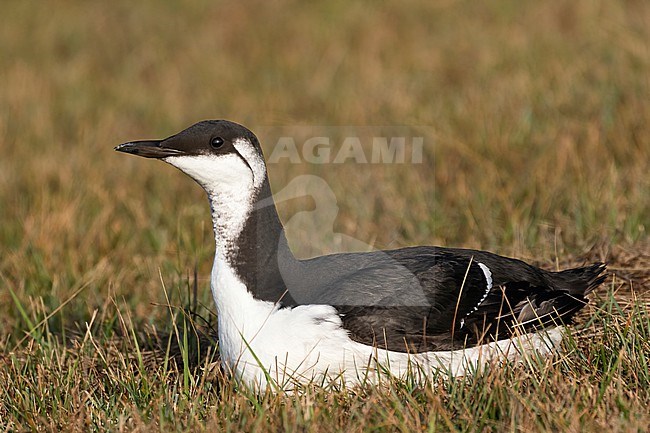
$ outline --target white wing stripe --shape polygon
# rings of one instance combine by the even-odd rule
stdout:
[[[492,288],[492,276],[491,272],[487,266],[483,263],[477,262],[478,265],[482,270],[485,276],[487,282],[487,286],[486,290],[484,294],[476,306],[466,314],[465,318],[466,317],[478,310],[478,309],[488,296]],[[464,319],[461,319],[461,323],[460,327],[462,328],[464,325]]]

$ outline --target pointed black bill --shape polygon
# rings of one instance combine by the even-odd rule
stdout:
[[[179,156],[184,154],[184,152],[179,150],[167,147],[162,147],[161,144],[164,140],[144,140],[140,141],[135,141],[122,144],[115,147],[114,150],[121,152],[128,153],[148,158],[163,158],[173,156]]]

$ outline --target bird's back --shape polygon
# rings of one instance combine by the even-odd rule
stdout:
[[[542,327],[566,323],[586,302],[585,296],[603,281],[604,265],[600,264],[559,272],[549,272],[517,260],[482,251],[425,246],[375,252],[334,254],[300,261],[298,265],[284,271],[283,278],[288,292],[298,305],[323,304],[335,306],[351,338],[366,344],[373,344],[395,351],[419,352],[450,349],[463,344],[476,344],[509,337],[516,332],[528,332]]]

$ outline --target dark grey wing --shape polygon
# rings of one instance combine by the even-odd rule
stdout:
[[[601,264],[559,272],[549,272],[516,260],[481,251],[432,247],[412,247],[397,250],[358,254],[341,254],[321,257],[303,262],[310,278],[299,280],[304,293],[293,297],[301,303],[329,304],[336,307],[342,317],[343,325],[353,340],[395,351],[414,352],[449,350],[463,345],[481,343],[509,337],[517,332],[527,332],[541,327],[566,323],[586,302],[585,295],[603,282],[605,266]]]
[[[604,281],[606,268],[604,264],[598,263],[585,267],[570,269],[558,272],[550,272],[522,263],[528,268],[532,268],[532,273],[526,276],[526,271],[519,267],[510,271],[502,265],[501,267],[495,266],[494,278],[497,284],[475,312],[468,316],[464,325],[476,335],[488,336],[492,339],[500,339],[550,326],[555,326],[570,323],[572,318],[588,301],[586,296]]]
[[[486,298],[490,284],[485,272],[475,259],[457,255],[435,247],[422,247],[361,254],[341,254],[321,257],[302,262],[309,268],[301,275],[310,275],[310,280],[303,279],[294,285],[300,293],[290,289],[291,296],[301,304],[326,304],[335,306],[342,317],[343,325],[352,339],[370,345],[375,345],[397,351],[414,351],[445,350],[451,343],[452,339],[462,341],[466,335],[462,325],[464,319]]]
[[[444,249],[452,254],[464,257],[471,257],[489,268],[493,282],[493,288],[477,309],[465,319],[464,324],[475,337],[481,339],[488,337],[492,339],[508,338],[514,333],[528,332],[549,326],[555,326],[570,322],[574,314],[586,305],[587,301],[586,295],[604,282],[606,267],[602,262],[585,267],[570,269],[558,272],[550,272],[528,264],[520,260],[510,258],[483,251],[459,249]]]

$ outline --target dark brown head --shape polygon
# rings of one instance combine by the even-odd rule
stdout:
[[[249,195],[261,186],[266,176],[266,169],[261,148],[257,139],[251,131],[236,123],[224,120],[206,120],[195,124],[177,134],[161,140],[142,140],[125,143],[115,147],[115,150],[144,157],[160,159],[180,169],[199,183],[210,195],[219,194],[231,195],[236,193]]]

